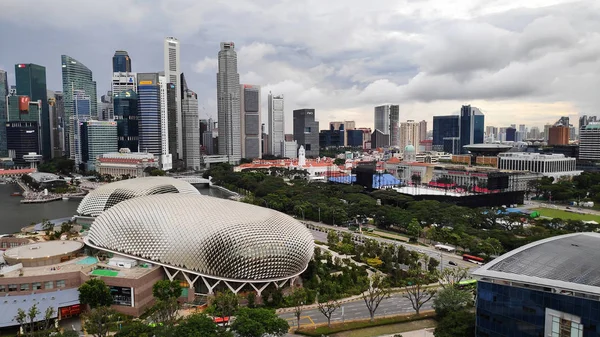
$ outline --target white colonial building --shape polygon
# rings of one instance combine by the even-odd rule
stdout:
[[[499,154],[498,168],[506,170],[523,171],[528,171],[542,174],[543,176],[552,177],[556,180],[562,177],[566,177],[571,178],[582,173],[576,170],[576,158],[566,157],[562,154],[547,154],[516,152],[507,152]]]

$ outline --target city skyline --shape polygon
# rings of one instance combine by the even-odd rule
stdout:
[[[181,43],[181,71],[187,73],[190,86],[198,92],[201,118],[216,117],[216,96],[214,84],[217,50],[221,41],[234,41],[238,46],[241,82],[262,85],[263,117],[266,121],[268,91],[286,94],[286,119],[291,120],[292,110],[310,107],[318,111],[318,120],[325,122],[342,119],[356,120],[358,126],[372,127],[372,108],[384,104],[400,104],[400,120],[432,120],[432,116],[457,113],[463,104],[481,107],[491,125],[501,126],[501,120],[510,119],[529,126],[541,126],[563,115],[573,118],[581,114],[594,115],[599,101],[592,88],[597,87],[599,79],[588,76],[600,63],[597,57],[599,22],[594,16],[599,4],[585,1],[529,1],[526,7],[513,0],[482,8],[472,1],[463,1],[455,7],[439,1],[423,1],[404,4],[384,0],[375,5],[358,3],[352,6],[336,2],[317,7],[307,3],[302,9],[282,4],[272,6],[264,15],[270,19],[243,30],[238,29],[244,22],[240,14],[259,5],[243,1],[229,9],[217,4],[205,6],[183,0],[172,6],[141,3],[117,19],[110,14],[112,5],[91,3],[77,7],[77,11],[92,11],[99,14],[92,20],[60,10],[60,2],[30,6],[30,2],[7,1],[0,16],[2,29],[16,32],[15,41],[28,41],[17,48],[4,48],[0,53],[0,68],[9,71],[9,84],[14,85],[14,63],[35,63],[47,67],[48,90],[60,90],[60,54],[66,54],[78,59],[92,70],[100,94],[109,90],[113,54],[117,50],[126,50],[134,61],[136,71],[151,72],[161,70],[163,63],[162,42],[166,36],[176,36]],[[284,14],[294,11],[306,18],[319,34],[305,32],[295,33],[297,23],[283,20]],[[38,13],[40,18],[26,27],[17,18]],[[148,19],[157,18],[162,22],[177,22],[156,28],[147,26]],[[79,43],[51,43],[50,36],[60,36],[65,40]],[[271,35],[263,34],[271,24],[279,27]],[[222,19],[227,15],[241,18],[227,23]],[[347,15],[333,16],[338,10],[345,10]],[[107,29],[117,29],[119,34],[109,34]],[[375,47],[384,44],[389,47],[384,51]],[[36,53],[34,48],[43,48],[44,53]],[[465,54],[464,48],[478,51]],[[291,132],[291,125],[286,125],[286,133]]]

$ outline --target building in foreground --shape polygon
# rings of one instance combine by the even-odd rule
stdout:
[[[590,122],[582,129],[580,129],[580,140],[579,155],[579,159],[589,161],[600,161],[600,122]]]
[[[477,302],[476,335],[482,337],[562,336],[591,337],[600,335],[600,252],[597,248],[600,244],[600,233],[575,233],[550,238],[534,242],[507,253],[484,265],[471,274],[479,279],[477,290]]]
[[[158,168],[159,164],[158,160],[152,153],[138,152],[132,152],[127,149],[120,149],[119,152],[105,153],[97,157],[95,167],[97,172],[102,175],[109,175],[118,178],[122,177],[124,175],[131,177],[142,177],[146,176],[146,169],[150,167],[153,168]]]

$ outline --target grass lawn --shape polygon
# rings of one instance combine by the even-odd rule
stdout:
[[[365,337],[378,336],[388,334],[393,334],[400,333],[428,328],[432,328],[436,326],[436,321],[432,319],[423,320],[387,325],[361,329],[357,330],[343,332],[332,335],[338,337]]]
[[[566,211],[558,209],[542,208],[534,209],[539,212],[541,216],[553,218],[570,219],[574,220],[591,221],[595,221],[600,223],[600,216],[593,215],[587,214],[580,214]]]

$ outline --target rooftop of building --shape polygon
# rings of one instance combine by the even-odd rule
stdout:
[[[600,251],[598,247],[600,243],[600,233],[575,233],[550,238],[534,242],[507,253],[486,264],[471,274],[477,277],[519,282],[546,287],[563,289],[596,294],[600,294]]]
[[[10,248],[4,252],[4,256],[15,259],[32,259],[56,256],[62,255],[78,251],[85,245],[81,241],[63,240],[57,240],[55,241],[51,241],[37,242],[26,245]]]
[[[595,130],[600,129],[600,122],[590,122],[585,128],[585,130]]]
[[[33,172],[29,173],[29,176],[38,182],[43,182],[57,180],[61,179],[59,176],[54,174],[42,172]]]
[[[536,160],[555,159],[562,159],[571,160],[575,161],[577,158],[567,157],[563,154],[555,153],[544,153],[522,152],[508,152],[499,154],[499,157],[504,158],[512,158]]]

